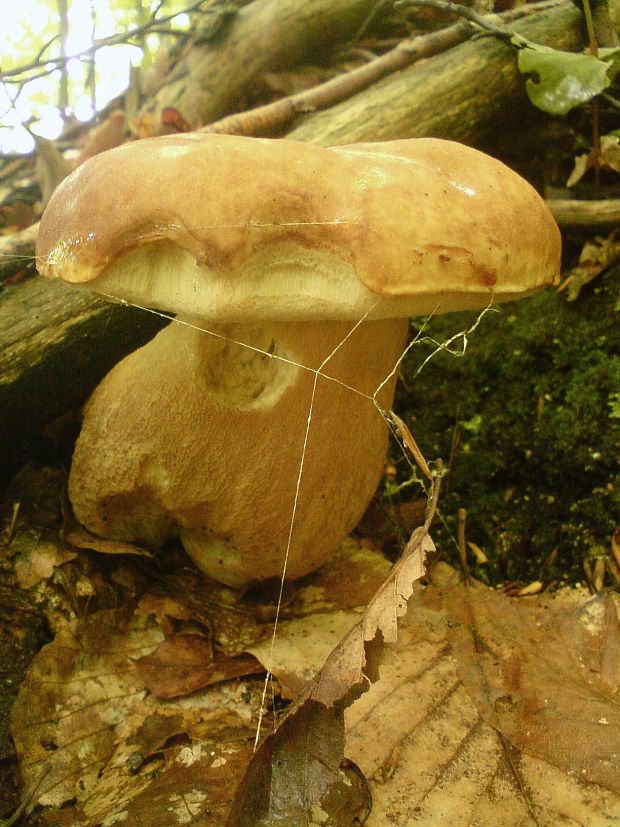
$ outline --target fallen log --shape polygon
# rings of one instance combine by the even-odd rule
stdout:
[[[249,85],[265,71],[288,68],[310,59],[326,47],[345,42],[355,34],[373,12],[377,0],[315,0],[311,4],[304,0],[254,0],[224,23],[221,31],[195,29],[191,47],[183,52],[160,88],[141,108],[140,117],[149,119],[150,135],[162,131],[161,112],[169,107],[176,109],[191,128],[203,126],[236,110]]]
[[[20,462],[40,442],[40,429],[53,419],[73,409],[78,409],[94,386],[124,355],[142,344],[163,326],[163,320],[155,315],[94,298],[85,292],[69,288],[66,284],[36,278],[6,288],[0,295],[0,466],[0,483],[7,480]]]
[[[525,129],[534,112],[525,92],[524,79],[518,71],[515,50],[491,36],[484,36],[459,45],[425,62],[416,64],[378,82],[363,92],[324,111],[305,115],[286,137],[328,145],[371,140],[392,140],[404,137],[437,136],[475,145],[483,144],[510,120]],[[576,51],[584,47],[583,18],[571,2],[510,24],[512,30],[533,41],[561,50]],[[610,0],[610,10],[614,24],[620,26],[620,0]]]

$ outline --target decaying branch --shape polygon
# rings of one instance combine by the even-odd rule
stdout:
[[[476,145],[484,142],[497,133],[499,124],[518,117],[523,126],[531,117],[532,109],[525,93],[523,79],[517,68],[514,49],[489,36],[471,40],[425,62],[414,65],[384,79],[363,92],[325,111],[308,114],[287,137],[329,145],[370,140],[393,140],[403,137],[439,136]],[[572,3],[567,2],[558,7],[511,24],[514,31],[531,40],[558,49],[577,51],[583,47],[582,17]],[[610,12],[615,25],[620,25],[620,0],[610,0]]]
[[[161,112],[169,107],[176,109],[192,129],[204,126],[234,111],[249,84],[267,70],[283,69],[300,63],[327,46],[348,41],[366,20],[376,4],[376,0],[315,0],[311,4],[304,0],[255,0],[250,4],[240,9],[222,36],[213,41],[196,39],[192,47],[176,64],[162,86],[142,108],[140,117],[149,119],[151,131],[161,130]]]
[[[555,219],[560,226],[590,228],[612,228],[620,225],[620,199],[614,199],[591,201],[564,199],[554,199],[546,201]]]

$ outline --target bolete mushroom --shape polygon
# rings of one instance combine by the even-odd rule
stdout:
[[[323,563],[358,521],[380,480],[388,430],[374,403],[389,407],[410,315],[479,307],[524,296],[548,284],[558,271],[560,248],[559,232],[547,208],[532,187],[503,164],[471,148],[442,140],[422,139],[326,148],[296,142],[201,134],[185,134],[130,143],[90,159],[58,187],[42,218],[37,251],[40,272],[124,301],[177,314],[177,320],[112,370],[88,401],[70,472],[69,494],[77,519],[99,536],[158,544],[175,530],[197,565],[214,578],[234,586],[283,573],[295,579]]]

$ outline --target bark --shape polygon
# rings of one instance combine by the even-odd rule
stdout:
[[[20,461],[38,442],[40,428],[56,417],[80,406],[90,391],[106,372],[123,356],[140,345],[164,325],[161,318],[137,310],[95,299],[87,293],[70,288],[65,284],[36,278],[11,287],[2,293],[0,308],[0,447],[2,455],[0,466],[0,482],[7,479]]]
[[[193,129],[229,114],[237,108],[248,85],[264,71],[288,68],[309,59],[321,49],[352,37],[372,12],[377,0],[255,0],[239,11],[221,33],[213,36],[197,31],[190,49],[181,55],[164,84],[144,106],[140,114],[151,119],[151,129],[156,133],[161,130],[161,111],[167,107],[175,108]]]

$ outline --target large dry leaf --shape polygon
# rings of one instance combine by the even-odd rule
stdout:
[[[268,736],[258,749],[238,790],[227,823],[228,827],[300,827],[321,824],[325,827],[340,827],[363,823],[370,805],[365,789],[344,778],[343,728],[341,710],[378,678],[378,665],[386,643],[396,642],[398,618],[404,614],[415,583],[424,573],[425,555],[434,549],[427,524],[415,531],[402,557],[364,611],[360,620],[330,654],[322,668],[301,693],[290,711],[273,735]]]
[[[409,602],[409,610],[400,627],[398,645],[389,648],[382,664],[380,680],[345,712],[347,731],[345,754],[357,763],[370,781],[374,808],[367,827],[435,827],[442,824],[488,827],[548,827],[569,824],[591,827],[611,827],[619,822],[620,798],[604,786],[586,782],[583,773],[566,771],[511,744],[511,735],[486,722],[487,702],[480,711],[459,676],[461,661],[469,662],[469,669],[477,671],[471,646],[464,648],[461,635],[475,636],[475,629],[453,626],[452,611],[470,600],[469,591],[482,603],[489,596],[496,609],[491,626],[503,628],[498,640],[489,632],[484,637],[482,662],[477,665],[503,675],[506,655],[512,651],[500,645],[507,633],[550,673],[557,667],[553,659],[555,623],[566,622],[566,634],[572,625],[574,644],[567,648],[580,651],[585,663],[593,664],[591,644],[579,645],[579,612],[576,616],[572,597],[573,609],[559,609],[560,600],[542,597],[523,600],[511,599],[478,586],[466,590],[445,566],[436,569],[442,587],[421,588]],[[550,694],[549,684],[536,684],[536,675],[522,671],[522,691],[528,690],[528,697],[561,708],[564,700],[561,687]],[[561,753],[566,735],[561,715],[548,719],[543,739]],[[534,641],[527,635],[519,618],[523,612],[539,619],[548,613],[544,632],[537,631]],[[617,773],[620,750],[620,729],[608,726],[607,759],[615,761]],[[619,637],[611,622],[603,635],[606,644],[594,647],[594,652],[616,652]],[[618,703],[617,691],[608,690],[605,716],[611,720]],[[599,743],[589,747],[580,739],[585,755],[600,752]],[[533,728],[526,715],[521,720],[524,735]],[[565,675],[566,664],[560,671],[559,680]],[[614,658],[604,657],[606,665]]]
[[[248,729],[252,712],[252,698],[246,687],[223,685],[174,705],[160,702],[146,691],[133,662],[162,642],[163,632],[153,617],[127,608],[98,612],[60,633],[34,660],[12,711],[12,730],[26,787],[32,787],[44,768],[49,768],[39,787],[38,803],[57,807],[76,802],[77,812],[72,810],[73,823],[90,825],[121,822],[129,827],[159,827],[163,824],[189,823],[188,808],[193,819],[202,813],[205,825],[220,825],[229,804],[232,789],[249,755],[252,731]]]
[[[484,719],[502,733],[516,748],[545,760],[579,778],[597,783],[620,794],[620,625],[615,607],[610,597],[598,595],[572,611],[559,611],[542,602],[510,601],[500,594],[476,584],[469,587],[457,584],[447,587],[446,599],[450,620],[450,641],[457,658],[459,673],[468,692]]]

